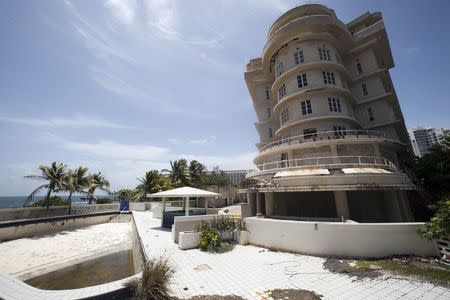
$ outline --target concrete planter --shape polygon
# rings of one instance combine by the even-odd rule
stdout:
[[[179,248],[183,250],[198,248],[200,240],[200,233],[198,232],[180,232],[179,235],[179,240],[178,245],[179,243]]]
[[[247,231],[242,231],[238,234],[237,238],[237,242],[241,245],[246,245],[248,244],[249,236],[249,232]]]

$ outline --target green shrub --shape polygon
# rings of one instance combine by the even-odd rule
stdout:
[[[128,288],[135,299],[145,299],[162,300],[171,299],[169,292],[169,284],[174,271],[167,258],[154,258],[145,263],[142,273],[142,278],[133,280],[127,283],[126,286]]]
[[[444,238],[450,236],[450,196],[445,197],[435,205],[431,208],[436,211],[435,215],[430,219],[430,221],[425,224],[425,229],[417,231],[421,237],[428,239],[439,239]]]
[[[202,221],[201,225],[197,229],[200,233],[200,241],[199,246],[201,250],[206,251],[213,251],[218,252],[220,249],[223,240],[236,240],[238,234],[242,231],[246,231],[245,222],[241,219],[234,219],[229,217],[223,216],[219,216],[209,221]]]
[[[217,229],[213,228],[210,227],[206,222],[202,222],[202,223],[199,228],[200,234],[200,239],[199,246],[201,250],[206,251],[217,251],[220,247],[220,242],[221,244],[219,233]]]
[[[63,206],[67,205],[67,201],[56,195],[54,196],[49,197],[50,205],[51,206]],[[33,203],[32,206],[35,207],[41,207],[46,206],[46,202],[45,199],[46,198],[42,199]]]

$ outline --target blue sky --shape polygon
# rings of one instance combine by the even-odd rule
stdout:
[[[113,189],[135,186],[146,170],[166,168],[169,161],[179,158],[198,159],[210,168],[216,164],[223,168],[251,168],[258,138],[253,123],[256,118],[243,77],[246,63],[251,58],[260,56],[268,28],[280,14],[300,1],[239,0],[205,1],[138,0],[122,1],[0,1],[0,104],[0,196],[27,194],[37,183],[23,179],[24,175],[33,173],[39,164],[49,164],[54,160],[63,161],[73,167],[84,165],[94,172],[101,171],[110,179]],[[450,128],[450,81],[449,1],[398,1],[321,1],[335,10],[339,18],[346,23],[367,11],[381,11],[385,21],[396,66],[391,73],[408,127],[418,125]]]

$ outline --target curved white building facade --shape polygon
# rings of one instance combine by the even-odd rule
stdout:
[[[254,185],[247,193],[253,214],[262,214],[271,217],[309,219],[349,219],[361,222],[393,222],[410,221],[414,219],[408,198],[408,190],[412,190],[409,178],[403,173],[410,158],[407,146],[408,138],[402,114],[389,73],[394,64],[381,13],[366,13],[348,24],[342,23],[332,10],[322,5],[312,4],[295,7],[280,16],[271,27],[260,58],[253,59],[248,63],[245,78],[254,106],[258,121],[254,123],[261,139],[257,144],[259,153],[253,161],[259,170],[247,175],[247,179],[254,179]]]

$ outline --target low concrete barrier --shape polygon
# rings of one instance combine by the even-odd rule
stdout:
[[[15,220],[36,218],[51,217],[56,216],[67,215],[68,211],[68,206],[51,206],[47,212],[46,207],[30,207],[10,208],[0,209],[0,222],[3,221]]]
[[[133,259],[134,271],[137,273],[142,272],[144,265],[144,264],[147,259],[144,249],[143,250],[141,239],[137,230],[137,228],[133,217],[132,219],[132,247]]]
[[[200,240],[200,233],[198,232],[180,232],[179,235],[179,248],[183,250],[198,248]]]
[[[408,255],[435,256],[439,255],[438,247],[433,243],[422,239],[416,234],[416,229],[424,225],[421,223],[354,223],[316,222],[281,220],[265,218],[251,217],[245,219],[246,227],[249,233],[248,240],[250,244],[278,250],[325,256],[354,257],[385,257],[395,255]]]
[[[179,236],[180,232],[191,232],[196,230],[203,220],[204,221],[210,221],[217,217],[219,215],[202,215],[198,216],[178,216],[174,218],[174,223],[172,227],[172,235],[176,244],[179,240]]]
[[[130,202],[129,205],[129,210],[132,211],[145,211],[147,206],[148,205],[144,202]]]
[[[86,226],[98,224],[112,221],[121,222],[130,221],[130,215],[126,213],[112,212],[101,212],[82,215],[70,215],[54,217],[11,221],[0,222],[0,241],[11,240],[31,236],[53,233],[64,230],[73,229]]]

